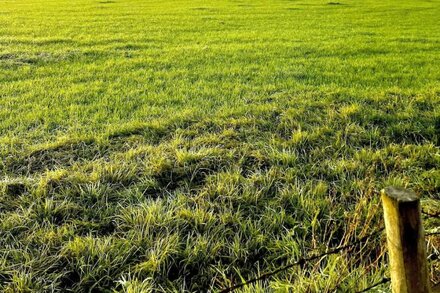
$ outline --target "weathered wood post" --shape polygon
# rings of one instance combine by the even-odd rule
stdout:
[[[421,221],[420,200],[414,192],[400,188],[388,187],[381,191],[381,196],[383,205],[385,225],[387,237],[387,243],[389,255],[392,289],[393,293],[415,293],[430,292],[424,235],[424,229]]]

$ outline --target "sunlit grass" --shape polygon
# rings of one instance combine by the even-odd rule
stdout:
[[[439,27],[440,1],[430,1],[224,1],[178,1],[128,0],[98,1],[0,0],[0,217],[0,292],[186,292],[216,291],[284,265],[310,253],[346,244],[382,226],[378,191],[389,184],[411,188],[423,196],[422,207],[432,213],[437,213],[440,187],[439,163],[440,96]],[[379,281],[387,272],[384,237],[370,240],[365,246],[282,272],[271,279],[243,288],[239,292],[353,292]],[[440,226],[437,219],[425,219],[426,229]],[[431,261],[431,278],[438,276],[438,261]],[[430,254],[439,243],[433,236],[428,243]]]

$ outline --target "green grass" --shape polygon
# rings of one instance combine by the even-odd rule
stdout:
[[[304,1],[218,0],[214,1],[128,0],[101,1],[87,0],[0,0],[0,291],[7,292],[177,292],[215,291],[271,270],[313,252],[353,241],[377,229],[382,223],[378,190],[388,185],[407,186],[423,196],[423,209],[435,209],[440,197],[440,27],[440,1]],[[371,241],[363,247],[280,273],[274,278],[245,288],[240,291],[312,292],[355,291],[371,285],[387,273],[384,237]],[[439,275],[439,262],[431,261],[431,278]],[[426,229],[440,226],[438,219],[426,220]],[[439,240],[431,238],[428,251],[435,252]]]

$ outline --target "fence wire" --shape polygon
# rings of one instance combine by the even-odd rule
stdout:
[[[367,241],[372,237],[380,234],[384,230],[384,226],[374,232],[359,239],[349,244],[330,249],[325,252],[309,257],[302,258],[293,263],[280,267],[270,272],[265,273],[257,277],[224,289],[219,292],[223,293],[227,293],[256,282],[267,279],[272,276],[296,266],[302,266],[307,263],[324,257],[329,255],[336,254],[340,252],[351,248]]]
[[[389,278],[384,277],[382,280],[368,287],[363,289],[363,290],[355,292],[357,293],[361,293],[366,292],[374,288],[379,286],[380,285],[385,284],[391,281],[391,279]]]
[[[365,236],[349,244],[330,249],[325,252],[313,256],[301,258],[295,262],[278,268],[272,271],[263,274],[257,277],[221,290],[220,293],[226,293],[231,292],[242,287],[249,285],[258,281],[265,280],[279,273],[287,270],[293,267],[298,266],[302,266],[309,262],[325,257],[329,255],[336,254],[342,251],[347,250],[355,246],[368,241],[371,237],[379,235],[386,229],[382,227],[372,233]],[[357,292],[358,293],[366,292],[380,285],[385,284],[391,281],[390,278],[384,277],[382,280],[362,290]],[[431,232],[424,234],[427,236],[440,235],[440,231],[436,232]],[[440,213],[438,214],[431,214],[428,216],[438,217]]]

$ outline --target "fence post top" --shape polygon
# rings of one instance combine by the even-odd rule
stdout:
[[[419,197],[416,195],[414,191],[398,187],[394,187],[390,186],[391,187],[387,187],[382,190],[381,191],[382,196],[386,196],[398,202],[414,202],[419,200]]]

